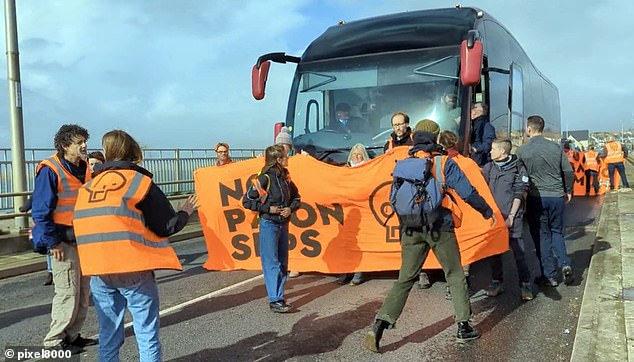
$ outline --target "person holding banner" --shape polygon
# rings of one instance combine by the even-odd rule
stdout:
[[[451,289],[457,327],[456,342],[463,343],[479,338],[480,334],[470,325],[471,312],[467,284],[461,263],[461,259],[454,228],[454,215],[457,205],[446,195],[440,208],[438,220],[428,229],[401,228],[401,250],[402,260],[398,279],[390,290],[376,317],[375,323],[365,336],[364,347],[374,352],[379,352],[379,344],[385,329],[392,328],[402,312],[412,287],[418,278],[419,272],[429,253],[432,249],[442,266]],[[454,161],[442,154],[440,168],[447,190],[453,197],[462,199],[481,214],[486,219],[490,219],[495,226],[495,217],[491,208],[480,195]],[[425,157],[441,155],[442,147],[436,143],[437,135],[426,131],[415,131],[413,139],[415,144],[408,154],[415,157]],[[436,167],[431,168],[432,175],[436,178]],[[425,120],[426,124],[431,125],[431,121]]]
[[[282,145],[277,144],[268,147],[265,151],[265,163],[258,176],[253,180],[253,184],[243,196],[242,203],[245,208],[259,213],[259,249],[267,294],[271,311],[279,313],[287,313],[291,307],[284,299],[284,285],[286,281],[288,272],[289,234],[289,222],[291,214],[299,208],[301,199],[296,186],[292,181],[287,169],[288,163],[288,154]]]
[[[356,143],[351,149],[348,158],[347,163],[347,167],[357,167],[370,160],[370,158],[364,145],[360,143]],[[344,273],[338,276],[336,282],[341,285],[346,285],[350,279],[350,285],[360,285],[363,281],[363,276],[362,272],[355,272],[354,274]]]

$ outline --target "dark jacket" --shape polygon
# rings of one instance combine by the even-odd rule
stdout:
[[[161,237],[166,237],[176,233],[183,229],[189,219],[189,215],[183,211],[176,212],[167,198],[160,188],[152,182],[149,190],[146,195],[136,206],[143,214],[145,224],[152,232]],[[129,161],[115,161],[102,164],[93,174],[93,177],[108,170],[125,169],[133,170],[153,179],[153,174],[141,167]]]
[[[470,157],[481,167],[490,161],[490,154],[492,142],[495,138],[495,128],[491,125],[487,116],[483,115],[472,121],[472,125],[473,127],[471,137],[471,145],[477,151]]]
[[[486,164],[483,168],[483,174],[491,190],[493,196],[505,220],[509,216],[514,199],[519,199],[521,204],[514,218],[513,228],[509,230],[511,238],[521,236],[522,230],[522,220],[524,212],[525,200],[525,196],[529,186],[528,172],[522,161],[518,159],[516,155],[511,155],[505,160],[500,162],[492,161]]]
[[[296,186],[290,179],[290,177],[285,177],[278,168],[273,167],[264,174],[259,175],[258,179],[263,189],[267,190],[268,194],[263,204],[260,200],[260,196],[255,187],[251,186],[244,195],[242,199],[243,206],[248,209],[259,213],[260,217],[278,222],[289,222],[288,218],[284,219],[278,214],[270,214],[269,210],[271,206],[275,206],[290,207],[293,212],[299,208],[301,199]]]
[[[520,147],[516,153],[519,159],[523,161],[527,169],[530,180],[529,192],[529,196],[538,197],[560,197],[567,193],[572,193],[574,180],[574,172],[567,157],[561,148],[558,143],[548,140],[541,135],[530,137],[528,142]]]
[[[486,219],[491,218],[494,212],[473,186],[454,160],[449,157],[446,161],[443,171],[446,186],[455,190],[459,197],[481,214]],[[437,220],[432,226],[432,230],[449,231],[454,232],[454,223],[451,211],[441,206],[438,212],[439,216]],[[433,140],[423,143],[418,143],[418,138],[415,133],[415,138],[417,142],[409,152],[413,156],[417,151],[422,151],[433,156],[437,155],[441,153],[442,147]]]
[[[391,139],[392,145],[392,147],[407,146],[411,146],[413,145],[412,136],[412,131],[410,127],[408,127],[405,134],[399,139],[394,132],[391,133],[390,138],[385,144],[384,147],[384,152],[388,150]]]

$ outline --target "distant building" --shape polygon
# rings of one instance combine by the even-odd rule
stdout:
[[[579,148],[579,150],[583,151],[587,150],[589,144],[590,138],[590,134],[589,130],[576,130],[574,131],[566,131],[562,132],[562,139],[569,140],[573,148],[574,147]]]

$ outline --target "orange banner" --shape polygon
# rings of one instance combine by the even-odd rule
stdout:
[[[384,222],[391,211],[388,200],[391,183],[391,174],[396,160],[407,157],[407,149],[403,147],[388,155],[382,155],[358,167],[353,168],[332,166],[305,155],[296,155],[289,159],[289,171],[301,195],[301,207],[291,218],[289,242],[289,269],[302,272],[313,271],[331,273],[363,271],[399,270],[401,259],[397,216],[392,217],[384,227]],[[258,224],[254,224],[255,213],[241,207],[241,197],[265,161],[261,158],[233,163],[225,166],[201,168],[194,173],[196,192],[200,201],[199,214],[209,256],[204,268],[211,270],[261,270],[258,246]],[[491,221],[483,219],[478,212],[459,200],[463,213],[463,222],[457,233],[463,261],[465,265],[488,256],[508,251],[508,234],[498,209],[477,165],[469,159],[459,161],[474,185],[495,211],[498,221],[495,227],[491,227]],[[436,259],[431,253],[424,268],[440,268]]]

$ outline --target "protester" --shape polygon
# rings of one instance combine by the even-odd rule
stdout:
[[[526,301],[534,299],[530,279],[530,273],[525,256],[525,248],[523,238],[523,218],[525,203],[525,196],[529,186],[529,180],[526,168],[516,155],[510,154],[512,147],[511,141],[507,139],[495,139],[492,144],[491,155],[492,161],[483,166],[483,174],[492,192],[494,198],[501,212],[509,231],[509,244],[515,259],[519,280],[521,299]],[[503,292],[503,268],[501,255],[496,255],[489,258],[492,272],[492,280],[486,292],[488,296],[496,296]]]
[[[284,287],[287,277],[289,242],[289,222],[291,214],[300,207],[300,195],[287,170],[288,156],[283,146],[279,145],[268,146],[265,152],[265,163],[258,176],[243,197],[242,203],[245,208],[259,213],[259,249],[270,309],[278,313],[287,313],[291,307],[284,299]]]
[[[443,268],[447,280],[454,296],[453,301],[458,329],[456,339],[460,343],[479,338],[480,334],[468,324],[471,314],[467,284],[462,268],[459,249],[455,236],[452,210],[458,208],[448,205],[451,201],[448,195],[444,195],[443,204],[438,211],[440,215],[430,228],[416,229],[406,227],[401,229],[402,262],[398,279],[393,285],[377,315],[375,323],[366,336],[364,346],[371,351],[378,352],[381,338],[385,329],[393,327],[402,312],[411,289],[414,285],[430,249],[433,250]],[[480,196],[454,161],[444,155],[440,156],[442,176],[449,193],[461,198],[488,219],[491,218],[495,224],[493,212],[484,199]],[[425,157],[441,155],[442,147],[436,143],[437,135],[424,131],[416,131],[413,136],[414,146],[408,153],[416,157]],[[432,176],[436,177],[435,167],[431,169]],[[421,128],[432,126],[428,121]]]
[[[458,136],[452,131],[447,130],[442,132],[438,136],[438,142],[443,148],[449,158],[456,160],[460,159],[460,163],[456,163],[466,176],[466,171],[462,169],[461,164],[464,163],[475,163],[475,161],[462,156],[458,150]],[[467,282],[468,290],[471,291],[470,265],[463,265],[463,271]],[[445,294],[445,298],[448,300],[452,298],[451,291],[447,284]],[[423,274],[420,275],[423,280],[419,279],[419,285],[425,282]]]
[[[493,139],[495,139],[495,128],[490,123],[488,117],[488,108],[485,103],[478,102],[471,105],[471,119],[472,123],[471,144],[471,158],[481,167],[490,161],[490,152]]]
[[[357,167],[368,161],[370,159],[366,149],[364,145],[360,143],[356,143],[351,149],[348,157],[347,164],[348,167]],[[363,281],[363,274],[360,272],[356,272],[352,274],[345,273],[340,275],[339,276],[336,281],[337,283],[342,285],[347,284],[349,280],[351,285],[360,285]]]
[[[97,339],[83,338],[79,333],[86,317],[90,295],[89,279],[82,276],[76,242],[72,226],[74,207],[78,189],[86,182],[90,180],[90,170],[86,162],[88,131],[83,127],[72,124],[67,124],[60,127],[53,139],[57,153],[39,163],[36,170],[35,184],[32,197],[32,214],[34,225],[32,230],[34,250],[48,252],[51,256],[51,264],[55,289],[51,310],[51,322],[50,329],[43,341],[44,347],[57,350],[69,350],[73,353],[80,353],[85,346],[97,344]]]
[[[599,176],[598,174],[600,166],[600,160],[598,152],[595,151],[595,147],[592,145],[590,145],[587,152],[585,152],[585,163],[584,167],[585,171],[586,196],[590,196],[590,188],[592,187],[596,196],[599,194]]]
[[[410,120],[408,115],[402,112],[397,112],[392,115],[391,119],[391,123],[393,130],[388,140],[384,146],[384,152],[391,151],[394,147],[405,146],[412,146],[412,131],[409,125]]]
[[[119,348],[124,342],[124,320],[126,308],[131,312],[139,353],[139,361],[158,361],[162,359],[159,335],[159,293],[153,270],[162,269],[183,270],[181,265],[167,238],[183,228],[197,205],[196,196],[191,196],[185,201],[178,213],[174,211],[168,199],[152,180],[153,174],[138,165],[143,157],[140,146],[128,133],[114,129],[103,136],[102,142],[107,162],[95,173],[94,178],[79,190],[75,210],[74,227],[77,238],[81,267],[84,275],[90,275],[93,299],[99,322],[99,361],[119,361]]]
[[[288,156],[292,155],[293,151],[293,143],[292,138],[287,127],[282,127],[279,132],[275,139],[275,144],[282,145]],[[300,276],[300,272],[288,270],[288,275],[287,273],[288,278],[295,278]]]
[[[95,151],[88,154],[88,162],[91,172],[94,172],[96,166],[105,163],[105,158],[101,151]]]
[[[629,189],[629,185],[624,167],[624,160],[628,157],[627,150],[620,142],[615,140],[613,136],[608,136],[606,139],[606,143],[603,150],[603,162],[607,163],[610,183],[610,190],[613,191],[616,189],[614,179],[615,168],[619,174],[621,187],[624,189]]]
[[[530,180],[527,202],[527,219],[531,235],[535,244],[536,252],[539,259],[542,276],[535,281],[541,284],[552,287],[558,287],[558,266],[560,267],[566,284],[571,284],[574,280],[574,272],[570,259],[567,254],[564,237],[564,220],[565,204],[571,200],[573,191],[574,173],[566,155],[558,144],[545,138],[542,134],[544,127],[544,120],[540,115],[528,116],[526,132],[529,138],[528,142],[519,148],[516,153],[518,157],[526,166]]]
[[[226,143],[220,142],[216,144],[215,149],[217,156],[216,166],[220,166],[232,163],[233,162],[229,154],[229,145]]]

